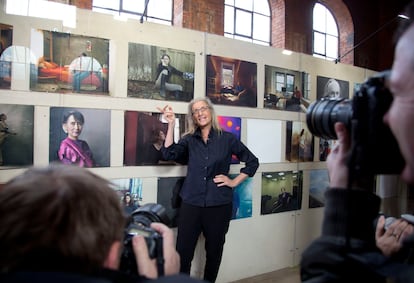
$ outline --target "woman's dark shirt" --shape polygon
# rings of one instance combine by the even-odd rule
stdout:
[[[173,144],[167,148],[163,147],[161,149],[163,155],[166,160],[174,160],[177,162],[188,166],[187,175],[180,194],[184,203],[202,207],[216,206],[231,203],[233,199],[233,189],[227,186],[218,187],[213,180],[215,176],[221,174],[228,175],[233,154],[238,158],[238,160],[245,163],[245,167],[241,168],[240,172],[244,173],[251,177],[255,174],[259,165],[258,158],[240,141],[231,133],[223,131],[220,135],[217,131],[211,130],[207,143],[202,140],[199,128],[194,134],[185,136],[177,143]]]

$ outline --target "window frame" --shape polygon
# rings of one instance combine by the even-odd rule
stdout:
[[[225,19],[224,24],[224,36],[230,38],[236,39],[262,45],[269,46],[271,45],[271,18],[269,2],[267,1],[268,6],[268,16],[262,12],[254,11],[254,1],[252,0],[252,10],[241,7],[237,7],[234,0],[225,0],[224,7],[224,15]],[[259,21],[259,19],[255,20],[255,16],[259,16],[259,18],[263,19],[263,17],[267,17],[269,26],[267,40],[255,36],[255,22]],[[249,30],[242,29],[247,32],[240,33],[240,26],[237,25],[238,19],[238,14],[240,18],[241,13],[247,13],[250,18],[250,25]],[[234,18],[229,21],[225,18],[228,14]]]
[[[138,11],[128,10],[123,8],[125,1],[138,1],[136,0],[110,0],[113,1],[118,1],[119,5],[115,5],[119,7],[116,9],[109,7],[95,5],[95,1],[92,1],[92,10],[98,12],[112,14],[115,16],[119,16],[129,18],[138,19],[142,21],[145,21],[158,23],[173,26],[173,0],[171,0],[170,13],[170,18],[164,18],[160,17],[150,11],[154,10],[156,9],[152,9],[149,3],[153,4],[148,0],[140,0],[144,2],[144,8],[147,4],[147,10],[144,16],[145,9],[142,12]],[[157,8],[164,7],[166,5],[158,5]],[[166,1],[162,0],[160,1]]]
[[[313,8],[313,13],[312,18],[313,22],[312,31],[312,54],[314,57],[321,58],[327,60],[334,61],[338,59],[339,53],[339,32],[338,23],[333,13],[329,10],[327,6],[321,3],[317,2]],[[323,14],[324,20],[323,29],[315,29],[315,8],[317,8],[317,5],[324,9],[324,16]],[[323,46],[324,52],[315,51],[316,47],[316,35],[322,36],[324,42]],[[335,28],[336,34],[330,33],[328,32],[327,23],[327,19],[330,15],[335,23]],[[332,38],[336,39],[336,44],[334,53],[336,53],[335,58],[328,54],[334,50],[328,47],[328,43],[328,39],[332,39]],[[320,14],[317,18],[322,17]]]

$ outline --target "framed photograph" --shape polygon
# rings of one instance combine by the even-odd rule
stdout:
[[[233,202],[232,219],[238,219],[247,218],[252,216],[252,200],[253,182],[253,178],[249,177],[240,184],[233,189]],[[230,174],[229,178],[234,178],[238,175]]]
[[[166,214],[168,217],[169,221],[168,226],[172,228],[177,226],[178,209],[173,208],[171,204],[171,198],[173,193],[173,189],[176,183],[181,177],[162,177],[158,179],[157,202],[157,203],[162,205],[164,206],[166,210]]]
[[[5,24],[0,23],[0,29],[1,33],[0,40],[0,89],[10,89],[11,85],[12,68],[12,64],[15,60],[14,55],[14,48],[12,47],[13,31],[13,26]]]
[[[83,108],[55,107],[51,107],[50,114],[49,162],[58,161],[67,164],[71,164],[83,167],[109,167],[110,165],[110,115],[110,110],[91,109]],[[104,127],[101,125],[109,125]]]
[[[262,183],[261,206],[261,215],[302,209],[301,208],[303,179],[303,171],[287,171],[283,172],[262,172]]]
[[[207,60],[206,72],[207,76],[206,81],[206,94],[214,104],[220,104],[238,106],[257,107],[257,64],[255,63],[229,58],[222,57],[218,56],[208,55]]]
[[[218,116],[218,121],[223,130],[232,133],[240,140],[241,134],[241,119],[242,118],[238,117]],[[232,164],[236,164],[240,163],[240,162],[236,156],[232,156]]]
[[[16,167],[28,166],[33,164],[33,153],[34,131],[34,106],[6,104],[0,104],[0,169],[10,169]]]
[[[109,40],[98,38],[59,32],[32,29],[31,46],[31,50],[36,61],[36,68],[31,69],[31,74],[30,89],[34,91],[55,92],[63,93],[70,92],[100,94],[109,94],[108,87],[109,61]]]
[[[145,166],[152,165],[174,165],[177,163],[170,161],[163,160],[160,149],[165,139],[168,125],[166,121],[163,121],[161,113],[130,111],[125,111],[125,129],[124,152],[124,166],[137,166],[141,165]],[[185,114],[176,114],[176,121],[174,135],[175,142],[177,142],[185,130]]]
[[[305,112],[307,104],[305,98],[307,98],[308,90],[306,89],[308,76],[306,73],[265,65],[265,83],[264,104],[264,108],[300,112]]]
[[[334,78],[330,78],[321,76],[317,76],[317,99],[321,99],[322,97],[337,98],[349,98],[349,83],[350,82],[341,80]]]
[[[162,47],[133,43],[129,43],[128,52],[128,97],[144,98],[162,100],[190,101],[194,95],[194,76],[195,54],[191,52]]]
[[[313,161],[314,157],[314,137],[308,129],[306,123],[297,121],[286,121],[286,160],[293,162],[308,162]]]
[[[309,208],[323,207],[325,203],[325,199],[324,195],[329,185],[329,178],[328,171],[324,169],[325,170],[310,170],[310,176],[309,199]]]

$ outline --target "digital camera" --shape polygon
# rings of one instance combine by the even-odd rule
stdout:
[[[306,114],[306,120],[308,128],[313,135],[325,139],[337,139],[334,128],[335,122],[341,122],[345,124],[350,135],[351,141],[351,153],[349,163],[350,174],[357,178],[371,176],[378,174],[398,174],[403,170],[404,162],[398,144],[390,129],[383,121],[383,117],[388,110],[392,102],[393,98],[391,93],[386,86],[386,81],[391,71],[385,71],[367,79],[354,93],[353,99],[333,98],[323,98],[312,103],[309,107]]]
[[[136,235],[143,235],[146,241],[150,258],[163,261],[163,245],[162,236],[156,231],[149,226],[153,222],[160,222],[168,225],[169,221],[166,210],[161,204],[149,203],[138,208],[129,215],[125,231],[122,255],[121,253],[120,270],[128,274],[138,274],[136,260],[132,245],[132,238]]]

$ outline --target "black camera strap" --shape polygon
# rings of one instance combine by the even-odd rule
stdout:
[[[156,253],[157,255],[156,260],[158,273],[158,277],[164,276],[165,272],[164,267],[165,260],[163,254],[163,237],[157,237],[156,240],[156,249],[157,249]]]

